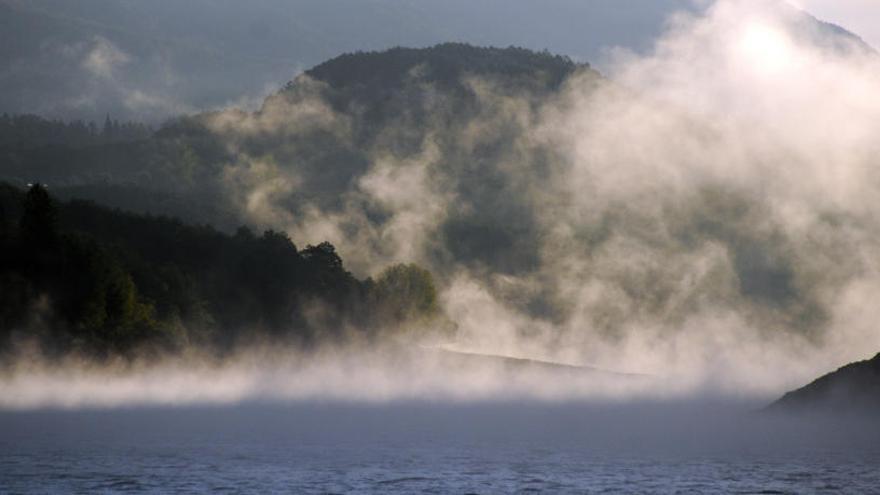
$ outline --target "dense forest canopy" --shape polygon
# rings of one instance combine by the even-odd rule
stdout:
[[[34,115],[9,115],[4,113],[0,118],[0,150],[22,150],[54,145],[75,148],[120,142],[141,140],[149,138],[153,132],[150,126],[136,122],[120,122],[107,115],[101,128],[95,122],[50,120]]]
[[[392,266],[376,279],[359,280],[346,271],[333,245],[325,242],[299,250],[285,233],[269,230],[258,236],[244,226],[231,236],[207,226],[189,226],[176,219],[129,214],[82,201],[57,203],[42,184],[34,184],[26,193],[7,185],[0,186],[0,250],[3,254],[0,266],[0,341],[4,350],[17,343],[36,340],[49,353],[83,352],[96,355],[125,354],[140,350],[167,351],[195,346],[209,352],[262,339],[304,345],[356,337],[370,338],[418,323],[423,330],[440,316],[432,276],[413,264]]]

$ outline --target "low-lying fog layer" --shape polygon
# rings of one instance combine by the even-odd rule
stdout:
[[[0,410],[30,410],[42,408],[110,408],[157,405],[172,406],[208,404],[221,405],[260,402],[400,403],[409,401],[440,402],[452,404],[487,403],[524,400],[550,404],[585,403],[608,406],[645,403],[724,403],[741,412],[762,409],[781,393],[760,376],[754,382],[732,381],[732,377],[746,374],[733,372],[704,375],[672,371],[660,376],[505,356],[468,353],[443,348],[400,345],[315,349],[305,352],[270,349],[253,349],[221,358],[191,354],[162,361],[96,363],[92,360],[68,358],[60,362],[23,359],[0,374]]]
[[[585,399],[615,401],[636,396],[647,398],[666,398],[693,392],[697,386],[683,377],[677,384],[670,379],[620,373],[592,368],[510,358],[460,353],[434,348],[394,346],[383,348],[374,347],[344,350],[314,350],[307,353],[262,351],[243,352],[238,356],[214,360],[191,356],[161,363],[113,365],[68,361],[50,365],[40,362],[19,365],[1,378],[0,409],[29,409],[41,407],[111,407],[133,405],[229,404],[250,401],[300,401],[316,400],[382,402],[406,400],[491,401],[523,398],[550,401]]]
[[[606,82],[589,75],[569,81],[558,96],[536,109],[486,82],[471,82],[481,104],[480,118],[463,129],[432,129],[419,152],[404,160],[378,152],[366,173],[344,194],[342,210],[323,211],[317,202],[295,215],[283,206],[302,184],[296,170],[243,153],[224,175],[230,194],[255,224],[282,225],[297,240],[317,235],[335,242],[354,271],[367,274],[392,262],[417,262],[432,269],[442,286],[444,309],[460,330],[448,349],[561,362],[641,375],[628,376],[486,359],[466,361],[459,355],[421,349],[375,349],[299,354],[244,352],[218,365],[193,358],[119,372],[72,363],[48,366],[22,364],[0,377],[0,408],[139,404],[224,403],[263,398],[287,399],[328,398],[348,400],[513,398],[614,400],[689,396],[695,394],[771,397],[845,363],[872,356],[879,350],[880,219],[880,64],[878,56],[849,36],[811,24],[794,10],[763,0],[720,0],[698,17],[678,15],[647,57],[621,53]],[[261,133],[299,132],[306,126],[322,126],[344,135],[344,120],[319,101],[286,106],[276,98],[258,114],[220,113],[214,117],[215,130],[235,148],[236,138]],[[525,264],[512,269],[484,260],[471,261],[436,239],[454,237],[442,228],[450,216],[469,217],[475,210],[490,224],[521,225]],[[513,133],[495,175],[507,189],[488,199],[465,197],[467,174],[444,168],[438,142],[455,142],[472,151],[501,131]],[[384,212],[384,223],[376,226],[362,208],[365,204]]]

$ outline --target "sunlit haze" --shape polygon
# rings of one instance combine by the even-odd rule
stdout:
[[[872,493],[880,483],[880,52],[880,0],[166,0],[0,0],[0,492],[21,493],[240,493]]]

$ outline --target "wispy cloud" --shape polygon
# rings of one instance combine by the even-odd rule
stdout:
[[[446,348],[584,364],[669,378],[651,390],[667,393],[718,391],[767,395],[794,386],[838,365],[877,353],[880,343],[871,303],[880,291],[880,228],[876,209],[879,202],[880,62],[848,38],[817,27],[792,9],[760,0],[719,0],[700,14],[678,14],[652,51],[644,55],[618,53],[605,80],[588,71],[573,76],[558,93],[546,98],[483,76],[462,80],[472,98],[465,116],[454,112],[444,91],[412,73],[413,94],[399,96],[412,106],[388,118],[380,129],[359,127],[361,109],[340,110],[325,98],[328,87],[303,76],[290,92],[269,98],[258,112],[223,111],[206,117],[210,127],[228,148],[230,161],[223,164],[222,185],[248,222],[286,229],[297,242],[333,241],[358,275],[373,274],[392,262],[417,262],[431,268],[440,282],[445,310],[458,325],[458,336]],[[429,395],[466,398],[502,392],[504,381],[483,367],[461,375],[441,362],[427,375],[389,374],[408,353],[378,352],[372,365],[347,360],[315,361],[314,373],[299,368],[274,381],[228,369],[234,389],[220,388],[213,401],[265,394],[280,397],[325,396],[375,399]],[[522,376],[522,395],[563,397],[622,396],[651,393],[635,386],[558,382],[538,374]],[[138,397],[139,382],[133,379],[119,397]],[[194,371],[184,372],[182,379],[200,383]],[[366,370],[353,378],[340,370]]]

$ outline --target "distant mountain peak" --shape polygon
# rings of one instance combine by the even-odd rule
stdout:
[[[842,54],[851,53],[854,51],[864,53],[877,54],[876,50],[856,34],[839,25],[819,19],[808,12],[797,8],[801,15],[803,20],[801,24],[802,30],[802,34],[806,36],[814,43]]]
[[[430,81],[445,84],[457,84],[464,75],[495,75],[513,78],[543,74],[551,86],[557,86],[576,70],[589,69],[589,65],[576,63],[568,57],[511,46],[506,48],[480,47],[464,43],[444,43],[425,48],[411,48],[397,47],[382,51],[357,52],[343,54],[316,66],[304,73],[335,88],[345,88],[354,86],[379,84],[391,86],[399,86],[415,75]]]

